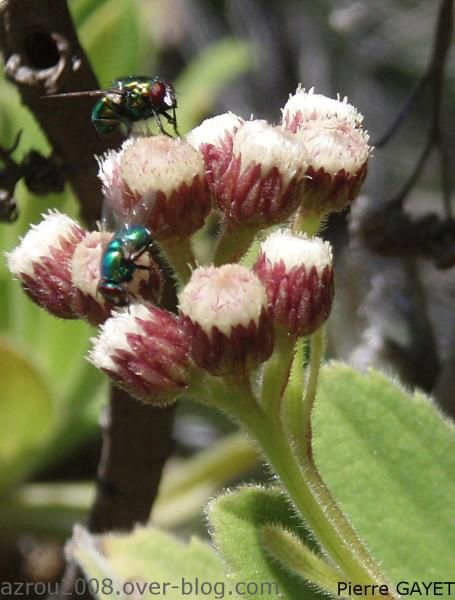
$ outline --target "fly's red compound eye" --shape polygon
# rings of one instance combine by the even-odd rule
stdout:
[[[154,82],[150,89],[150,95],[154,104],[162,104],[163,100],[166,93],[166,85],[162,82],[158,81]]]

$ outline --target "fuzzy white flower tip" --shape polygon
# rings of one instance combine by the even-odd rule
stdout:
[[[371,148],[368,143],[369,137],[365,131],[353,129],[339,124],[328,127],[314,127],[298,131],[297,135],[305,145],[311,157],[310,166],[315,170],[321,169],[333,176],[343,170],[348,174],[352,175],[357,173],[368,161],[371,152]]]
[[[196,365],[216,376],[232,374],[245,374],[270,357],[273,351],[274,337],[273,322],[265,289],[254,274],[243,266],[236,264],[228,264],[218,268],[212,267],[198,268],[180,295],[180,307],[185,334],[190,346],[191,358]]]
[[[130,352],[130,347],[128,340],[128,334],[141,334],[142,330],[137,319],[149,319],[153,317],[145,305],[138,304],[132,304],[127,308],[118,310],[113,312],[111,317],[100,328],[100,332],[98,336],[91,339],[93,347],[88,356],[89,361],[98,368],[114,372],[117,372],[117,366],[113,359],[113,355],[117,352],[124,350]]]
[[[218,145],[226,135],[233,134],[245,122],[242,118],[231,112],[228,112],[205,120],[197,127],[190,131],[186,137],[189,144],[198,150],[203,143],[207,144]]]
[[[290,95],[289,99],[282,110],[284,128],[294,132],[300,127],[304,127],[309,124],[316,123],[320,123],[329,120],[347,121],[354,127],[360,127],[363,120],[363,116],[352,104],[348,103],[347,96],[340,100],[340,96],[336,99],[329,98],[321,94],[315,94],[312,87],[308,92],[299,85],[294,95]]]
[[[44,257],[50,257],[52,254],[52,250],[60,250],[67,244],[74,244],[82,238],[83,231],[77,223],[68,216],[57,211],[49,211],[40,223],[32,226],[16,248],[11,252],[6,255],[9,270],[16,275],[26,274],[30,277],[34,275],[34,264],[38,263]]]
[[[261,244],[261,251],[272,264],[283,262],[287,271],[297,267],[305,266],[308,271],[314,267],[320,272],[327,266],[331,266],[333,261],[332,251],[330,243],[319,238],[310,238],[305,235],[294,235],[284,229],[273,233]]]
[[[233,154],[241,157],[242,169],[253,163],[261,165],[261,174],[267,174],[272,168],[276,168],[280,172],[284,187],[300,171],[305,169],[308,163],[308,154],[305,147],[300,140],[291,134],[269,124],[264,120],[255,120],[245,122],[234,135]]]
[[[140,195],[146,194],[149,190],[160,191],[167,196],[184,183],[190,188],[195,178],[203,178],[205,173],[203,156],[184,140],[176,139],[165,136],[139,137],[124,149],[120,158],[120,167],[122,178],[129,188]]]
[[[190,281],[179,296],[181,312],[202,328],[207,334],[211,334],[212,328],[215,327],[225,335],[229,335],[233,327],[240,325],[247,327],[252,321],[257,324],[264,309],[268,304],[265,290],[256,276],[249,270],[241,265],[229,264],[218,268],[212,267],[201,267],[195,270]]]
[[[147,227],[153,234],[154,238],[161,241],[172,238],[185,238],[201,227],[211,208],[211,198],[209,192],[203,155],[184,140],[159,135],[155,136],[136,138],[123,145],[119,152],[106,155],[100,164],[100,176],[103,182],[107,199],[114,212],[129,218],[134,212],[140,216],[141,224]]]
[[[104,188],[108,188],[114,185],[119,185],[120,181],[120,160],[122,155],[126,150],[130,146],[134,143],[134,138],[128,138],[118,150],[109,150],[101,156],[96,158],[99,166],[98,176],[102,183]]]

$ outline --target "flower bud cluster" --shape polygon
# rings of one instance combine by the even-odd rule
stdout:
[[[54,315],[64,318],[84,318],[94,325],[104,323],[89,359],[118,383],[143,400],[167,404],[189,384],[193,372],[202,369],[214,376],[247,375],[272,355],[275,329],[280,328],[294,338],[311,335],[327,319],[332,305],[334,285],[331,248],[327,242],[279,230],[264,241],[253,270],[236,264],[196,268],[181,293],[178,316],[158,308],[162,277],[148,245],[135,252],[112,232],[88,232],[68,217],[55,212],[33,227],[8,258],[9,266],[31,298]],[[360,113],[345,100],[332,100],[300,88],[286,103],[281,124],[274,126],[263,120],[245,120],[229,112],[206,120],[181,140],[161,135],[128,139],[117,151],[110,151],[98,161],[107,208],[116,223],[139,227],[167,252],[176,251],[199,229],[213,209],[220,213],[227,234],[243,228],[254,233],[272,225],[285,223],[294,213],[320,216],[346,206],[357,194],[366,174],[370,149]],[[126,251],[116,266],[120,275],[119,288],[130,306],[118,311],[101,286],[107,249],[113,239]]]

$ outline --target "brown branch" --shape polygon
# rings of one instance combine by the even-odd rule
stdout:
[[[94,155],[103,152],[107,146],[95,136],[90,123],[92,100],[84,96],[72,99],[43,99],[43,95],[63,92],[97,89],[98,83],[78,39],[65,0],[3,0],[0,15],[0,41],[8,77],[19,89],[23,103],[32,111],[64,167],[65,174],[79,201],[83,218],[91,225],[99,218],[102,198]],[[113,389],[104,429],[102,457],[99,467],[96,498],[88,519],[90,530],[97,533],[118,529],[131,529],[136,522],[146,523],[157,491],[163,465],[171,450],[172,409],[160,409],[142,405],[124,393]],[[61,590],[69,599],[75,575],[74,565],[69,565],[66,580],[67,587]],[[166,308],[175,308],[175,290],[169,285]]]
[[[102,198],[101,188],[96,176],[97,164],[94,155],[102,153],[106,148],[95,136],[90,125],[90,116],[93,100],[87,97],[77,97],[74,101],[42,98],[47,94],[60,92],[96,89],[99,84],[80,45],[65,0],[47,0],[39,2],[39,11],[35,0],[7,0],[3,3],[0,27],[0,39],[7,76],[18,88],[23,102],[35,116],[55,152],[61,159],[66,169],[66,176],[80,202],[82,215],[87,223],[93,224],[100,213]]]
[[[131,530],[137,522],[146,523],[149,517],[151,506],[157,491],[163,465],[172,450],[171,437],[173,410],[162,410],[159,416],[155,414],[159,409],[151,411],[157,417],[150,422],[151,407],[130,398],[124,391],[113,388],[110,405],[102,417],[103,445],[98,478],[98,493],[91,511],[88,524],[90,531],[100,533],[112,530]],[[137,476],[137,465],[140,465],[140,477]],[[115,469],[109,468],[109,464],[115,464]],[[153,440],[151,449],[149,440]]]

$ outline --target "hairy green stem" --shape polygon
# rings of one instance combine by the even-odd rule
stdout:
[[[290,335],[282,328],[277,327],[276,330],[274,351],[271,357],[264,366],[261,387],[261,403],[266,414],[278,414],[280,402],[289,379],[293,356],[293,349],[296,341],[295,337]]]
[[[183,286],[187,283],[191,276],[192,272],[197,266],[191,243],[191,239],[188,237],[183,238],[171,239],[159,243],[165,253],[169,263],[173,269],[180,285]]]
[[[214,254],[213,263],[216,267],[225,264],[237,262],[241,259],[248,250],[252,243],[257,232],[257,228],[241,227],[237,227],[234,229],[225,228],[221,234]]]
[[[315,401],[321,361],[323,355],[324,343],[324,328],[322,327],[310,337],[310,358],[309,371],[306,386],[305,396],[302,400],[302,387],[299,380],[290,382],[284,399],[283,416],[285,420],[285,424],[294,442],[299,458],[312,457],[312,438],[311,417]],[[295,367],[301,371],[303,370],[303,363]]]
[[[280,526],[272,525],[267,525],[262,527],[261,533],[264,546],[273,557],[279,561],[284,568],[319,587],[323,590],[337,596],[339,583],[343,578],[343,574],[337,567],[332,565],[322,557],[318,555],[314,552],[306,545],[292,532],[284,529]]]
[[[292,230],[294,234],[299,233],[305,233],[309,236],[312,237],[317,235],[320,229],[321,225],[322,216],[315,214],[310,214],[302,213],[299,209],[295,214],[292,225]]]
[[[247,428],[250,434],[258,440],[273,469],[280,478],[293,502],[329,557],[339,566],[349,580],[361,584],[384,583],[376,566],[350,525],[332,498],[326,492],[325,486],[316,485],[316,479],[310,467],[302,467],[295,455],[286,434],[277,420],[270,422],[268,418],[257,419],[253,422],[245,415],[237,414],[239,418]]]

